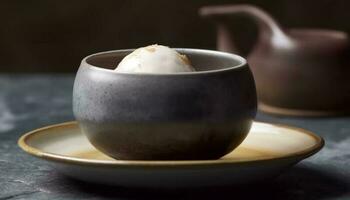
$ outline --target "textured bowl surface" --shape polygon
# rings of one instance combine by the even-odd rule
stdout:
[[[110,70],[126,55],[133,50],[123,50],[100,53],[85,58],[82,62],[75,80],[73,96],[73,108],[75,116],[84,132],[95,147],[110,156],[121,159],[140,160],[213,159],[221,157],[239,145],[247,135],[256,112],[256,94],[254,80],[245,59],[235,55],[214,51],[190,49],[176,49],[181,53],[188,56],[197,72],[169,74],[142,74],[120,73]]]

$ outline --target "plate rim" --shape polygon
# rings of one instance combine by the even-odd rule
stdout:
[[[142,160],[95,160],[80,158],[71,157],[47,152],[45,152],[26,143],[26,141],[35,135],[42,133],[46,130],[55,128],[75,125],[79,126],[78,121],[70,121],[66,122],[54,124],[35,129],[24,134],[19,138],[17,143],[20,148],[27,153],[33,156],[47,160],[64,163],[80,165],[98,166],[133,167],[173,167],[196,166],[227,165],[242,165],[260,162],[264,163],[274,161],[280,161],[292,159],[296,159],[301,160],[311,156],[321,150],[325,144],[324,138],[308,130],[293,126],[283,124],[260,122],[262,121],[254,121],[253,124],[255,123],[263,125],[276,126],[274,127],[289,129],[297,131],[312,137],[316,143],[312,146],[301,151],[295,152],[294,153],[282,156],[265,158],[250,160],[232,160],[226,159],[218,160],[220,159],[212,160],[168,160],[162,161],[154,160],[156,161]]]

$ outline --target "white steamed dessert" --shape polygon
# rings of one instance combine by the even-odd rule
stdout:
[[[115,70],[115,71],[119,72],[140,73],[167,73],[190,72],[195,71],[186,55],[182,55],[170,48],[166,46],[160,45],[152,45],[140,48],[139,48],[134,51],[125,57],[123,59],[119,64]]]

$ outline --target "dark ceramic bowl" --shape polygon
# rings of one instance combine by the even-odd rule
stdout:
[[[256,113],[257,100],[254,79],[245,59],[236,55],[216,51],[192,49],[175,49],[179,52],[188,56],[197,71],[193,72],[168,74],[144,74],[116,72],[112,70],[122,58],[134,50],[121,50],[99,53],[87,57],[82,61],[74,83],[73,100],[73,110],[82,130],[94,146],[105,154],[118,159],[133,160],[178,160],[201,159],[216,159],[230,152],[244,140],[249,130]]]

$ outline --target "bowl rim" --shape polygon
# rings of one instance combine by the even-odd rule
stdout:
[[[182,54],[185,54],[190,52],[195,53],[203,53],[217,55],[224,57],[228,57],[229,58],[241,62],[235,66],[227,67],[220,69],[200,71],[188,72],[166,73],[140,73],[124,72],[120,72],[110,69],[99,67],[88,63],[88,59],[90,59],[95,56],[99,56],[104,54],[119,53],[130,53],[137,49],[125,49],[106,51],[95,53],[87,56],[83,58],[81,62],[80,67],[86,67],[91,70],[117,74],[131,75],[140,76],[170,76],[189,75],[210,74],[223,72],[228,71],[236,70],[247,66],[247,60],[241,56],[232,53],[213,50],[204,49],[186,48],[171,48]]]

